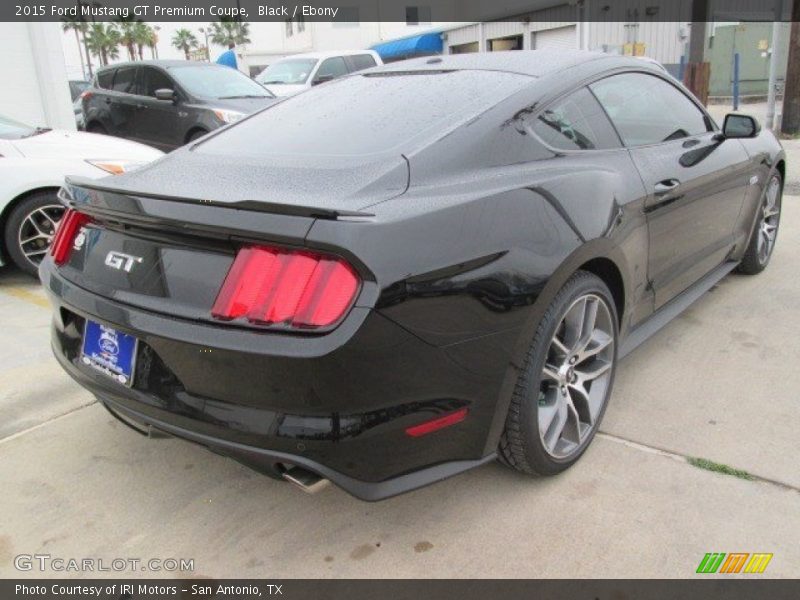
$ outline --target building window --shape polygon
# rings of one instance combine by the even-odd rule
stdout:
[[[406,6],[406,24],[410,26],[421,25],[419,24],[429,25],[431,21],[431,10],[429,6]]]
[[[293,34],[293,24],[291,19],[285,21],[285,36],[290,38]]]
[[[360,23],[359,24],[360,19],[358,7],[341,7],[337,15],[337,18],[332,23],[333,28],[352,28],[359,27]]]

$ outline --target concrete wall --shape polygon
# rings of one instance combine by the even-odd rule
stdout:
[[[69,92],[59,22],[33,23],[0,22],[0,55],[4,56],[0,64],[0,79],[3,83],[3,89],[0,95],[0,114],[31,125],[75,130],[75,121]]]

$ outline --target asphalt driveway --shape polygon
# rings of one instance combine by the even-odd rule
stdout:
[[[767,552],[775,554],[763,576],[799,577],[800,569],[800,470],[797,466],[798,390],[800,386],[800,321],[798,317],[800,237],[800,196],[786,196],[779,239],[770,269],[756,278],[731,275],[620,364],[613,397],[599,436],[578,466],[555,478],[531,480],[492,464],[433,486],[377,504],[365,504],[334,488],[312,497],[183,441],[145,439],[122,426],[59,369],[49,352],[49,307],[35,282],[10,269],[0,269],[0,482],[0,577],[60,576],[64,573],[14,570],[15,555],[44,553],[59,558],[194,558],[193,573],[122,572],[126,575],[227,577],[691,577],[706,552]],[[799,161],[800,141],[786,144]],[[707,469],[690,463],[690,458],[708,459]]]

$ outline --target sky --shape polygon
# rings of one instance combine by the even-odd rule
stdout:
[[[177,29],[186,28],[194,33],[201,45],[205,44],[204,35],[198,31],[200,27],[208,27],[208,23],[196,22],[149,22],[151,26],[161,26],[159,33],[158,51],[160,59],[184,59],[184,53],[171,45],[172,36]],[[282,23],[276,22],[250,22],[250,29],[251,47],[261,50],[276,50],[280,48],[282,42],[281,31]],[[81,69],[81,60],[74,32],[70,31],[63,34],[62,39],[68,78],[82,78]],[[213,61],[227,48],[211,44],[210,53]],[[120,48],[120,57],[117,62],[127,60],[127,53],[124,48]],[[145,58],[151,58],[150,50],[145,48]],[[92,62],[93,66],[97,66],[98,60],[93,57]]]

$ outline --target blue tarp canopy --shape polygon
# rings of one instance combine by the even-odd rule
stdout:
[[[440,54],[443,48],[441,33],[437,32],[433,32],[389,41],[374,45],[370,48],[379,54],[384,61],[406,58],[423,55]]]

